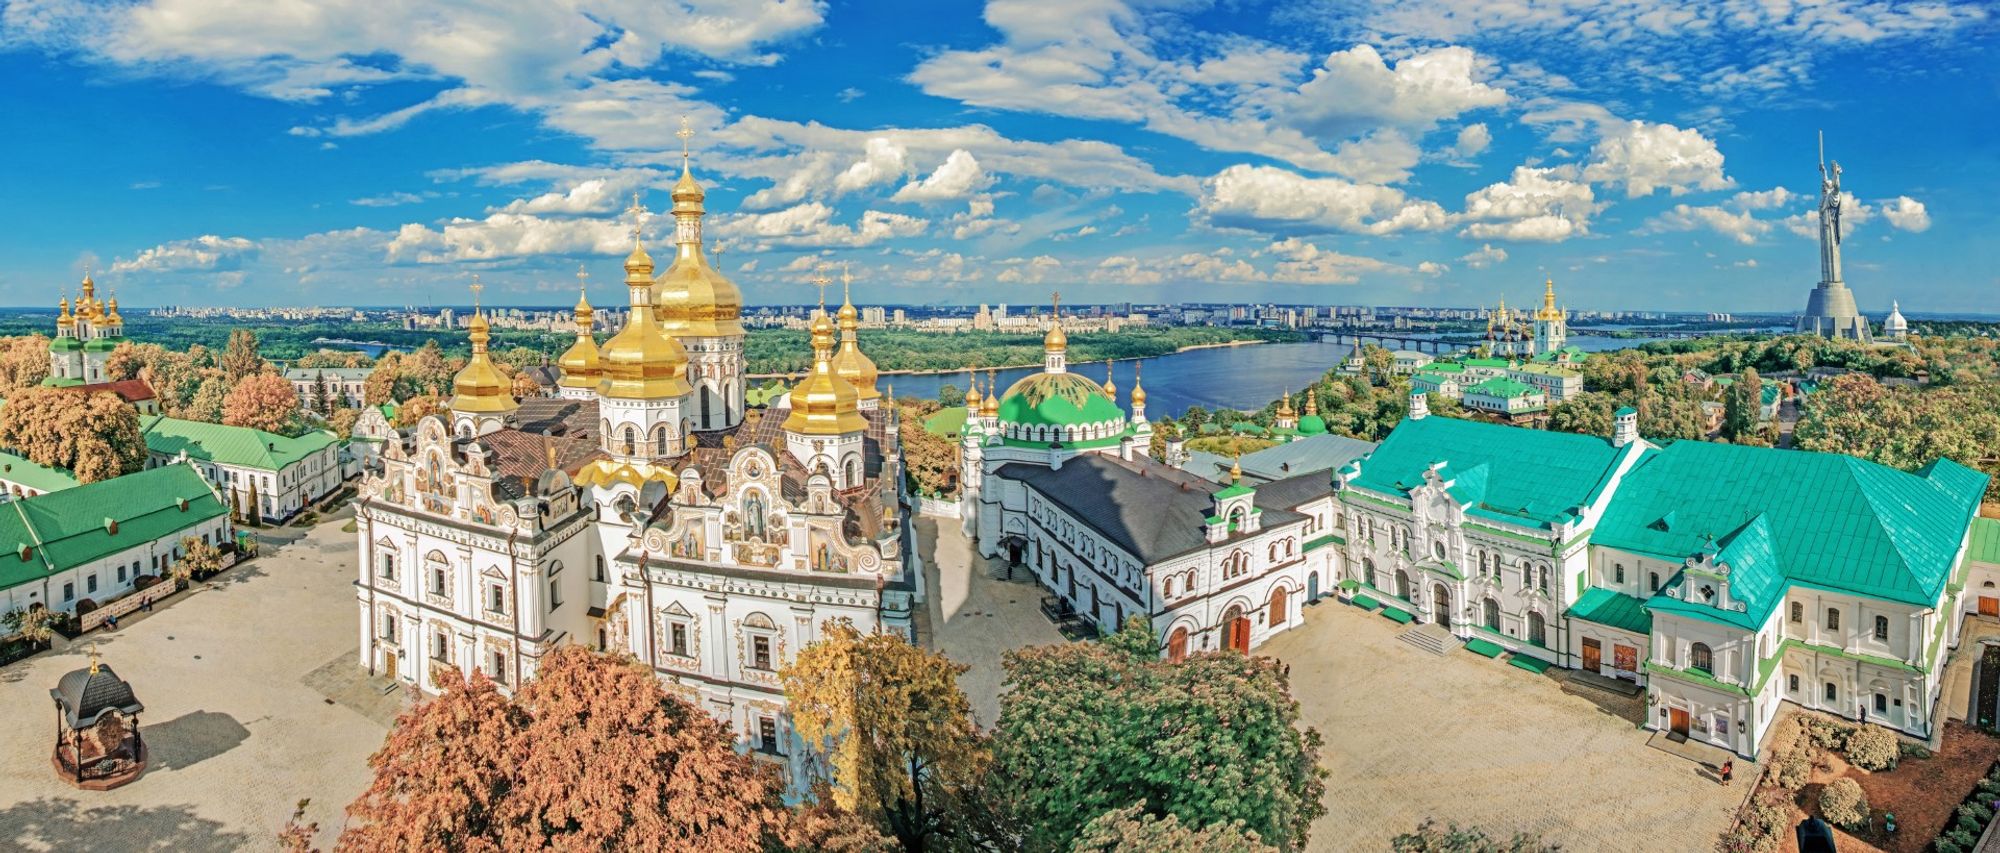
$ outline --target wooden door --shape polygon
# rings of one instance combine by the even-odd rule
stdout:
[[[1224,616],[1224,636],[1226,648],[1248,654],[1250,643],[1250,621],[1240,608],[1231,607]]]
[[[1582,642],[1582,657],[1583,661],[1582,668],[1587,671],[1599,674],[1601,665],[1601,646],[1598,640],[1585,638]]]
[[[1978,615],[2000,617],[2000,598],[1985,596],[1979,596],[1978,601]]]
[[[1689,713],[1684,710],[1676,708],[1669,710],[1670,718],[1670,733],[1684,737],[1687,736],[1689,728]]]
[[[1188,635],[1185,629],[1177,627],[1170,636],[1168,644],[1168,659],[1173,662],[1178,662],[1184,660],[1186,656]]]
[[[389,678],[393,679],[398,677],[398,671],[397,667],[398,663],[395,651],[384,651],[384,674]]]

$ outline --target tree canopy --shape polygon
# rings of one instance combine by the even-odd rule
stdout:
[[[33,387],[18,390],[0,410],[0,444],[39,464],[68,470],[82,483],[111,479],[143,468],[147,454],[136,411],[115,394],[107,392],[83,393],[66,388]]]

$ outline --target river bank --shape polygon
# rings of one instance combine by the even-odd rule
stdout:
[[[1131,356],[1108,360],[1114,362],[1129,362],[1149,360],[1199,350],[1221,349],[1268,344],[1273,342],[1260,340],[1238,340],[1234,341],[1186,345],[1167,353],[1145,356]],[[944,370],[925,370],[899,369],[878,371],[880,376],[951,376],[968,373],[973,368],[959,368]],[[1003,365],[980,366],[975,371],[983,373],[989,370],[1007,371],[1041,367],[1040,360]],[[806,371],[795,373],[746,373],[746,380],[770,379],[789,380],[804,378]],[[1079,360],[1078,364],[1104,363],[1106,359]]]

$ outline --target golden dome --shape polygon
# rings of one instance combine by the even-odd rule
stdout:
[[[989,393],[983,400],[980,411],[983,417],[997,417],[1000,399],[998,393]],[[989,371],[988,382],[989,392],[995,387],[997,380],[993,371]]]
[[[787,432],[805,435],[842,435],[866,430],[866,422],[858,410],[859,394],[855,387],[835,374],[832,363],[834,345],[833,324],[822,310],[815,318],[812,327],[812,344],[814,352],[814,366],[810,374],[790,392],[790,413],[783,427]]]
[[[575,309],[577,336],[575,343],[560,357],[559,364],[563,373],[560,383],[563,387],[592,388],[597,385],[602,373],[601,353],[592,335],[593,311],[585,296],[581,294]],[[580,270],[578,274],[581,279],[585,274]]]
[[[970,374],[971,378],[970,388],[965,395],[965,404],[968,409],[975,412],[979,411],[982,397],[978,384],[978,378],[976,372]]]
[[[118,302],[115,295],[108,301],[108,311],[106,319],[108,324],[113,325],[122,325],[122,317],[119,313],[118,306]]]
[[[1289,418],[1296,414],[1292,407],[1290,402],[1289,391],[1287,390],[1281,399],[1281,404],[1276,413],[1277,417]]]
[[[676,254],[673,262],[656,284],[654,298],[663,330],[671,336],[721,337],[745,335],[740,319],[743,299],[739,288],[706,260],[703,248],[701,222],[705,215],[703,190],[693,177],[684,152],[683,173],[672,190]]]
[[[511,395],[511,382],[491,361],[488,355],[489,328],[486,320],[475,305],[475,313],[469,325],[472,354],[466,365],[454,377],[454,396],[448,406],[454,412],[477,413],[507,412],[519,407]]]
[[[1107,378],[1103,386],[1106,395],[1115,402],[1117,398],[1117,389],[1115,382],[1113,371],[1113,363],[1110,359],[1106,361]]]
[[[75,325],[76,321],[70,311],[70,302],[66,296],[60,300],[60,311],[57,325],[65,327]]]
[[[1067,343],[1067,337],[1058,319],[1053,321],[1050,330],[1045,337],[1044,346],[1046,352],[1059,352],[1066,351]]]
[[[1552,277],[1546,280],[1544,299],[1542,307],[1536,312],[1535,319],[1541,321],[1561,321],[1564,317],[1562,310],[1557,307],[1553,287]]]
[[[1135,373],[1134,388],[1130,396],[1132,405],[1144,407],[1147,396],[1142,383],[1142,363],[1135,365]]]
[[[605,344],[600,354],[602,377],[598,390],[602,396],[627,399],[657,399],[684,396],[692,391],[687,379],[687,354],[681,343],[663,333],[654,317],[651,299],[652,273],[651,259],[640,246],[636,246],[626,264],[627,274],[626,283],[632,294],[630,311],[625,327]]]
[[[877,387],[879,371],[875,363],[861,351],[858,345],[858,313],[852,304],[848,291],[852,280],[850,275],[843,269],[843,304],[838,313],[840,334],[839,350],[833,359],[833,367],[837,376],[855,387],[860,399],[864,401],[879,399],[881,394]]]

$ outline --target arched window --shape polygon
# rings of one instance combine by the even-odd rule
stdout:
[[[862,484],[862,478],[861,462],[858,456],[849,456],[846,465],[846,487],[853,488]]]
[[[449,594],[449,562],[442,552],[433,551],[426,558],[428,589],[432,595],[445,596]]]
[[[1169,577],[1164,581],[1163,588],[1163,596],[1170,599],[1175,596],[1175,578]]]
[[[1494,598],[1488,597],[1483,600],[1482,606],[1483,610],[1483,621],[1486,628],[1497,633],[1500,629],[1500,612],[1499,603]]]
[[[1410,582],[1409,577],[1404,570],[1398,569],[1395,574],[1395,595],[1408,601],[1411,597]]]
[[[1231,511],[1229,518],[1229,525],[1232,530],[1238,530],[1242,528],[1246,519],[1246,512],[1244,508],[1239,505]]]
[[[1185,659],[1187,653],[1188,633],[1184,627],[1176,627],[1170,634],[1167,644],[1168,659],[1172,662],[1179,662]]]
[[[1379,588],[1377,581],[1376,568],[1371,558],[1363,557],[1364,583],[1371,588]]]
[[[668,430],[663,426],[656,431],[655,444],[655,456],[664,457],[670,455],[670,451],[669,442],[670,438]]]
[[[628,425],[623,428],[622,435],[622,454],[627,456],[634,455],[636,451],[637,442],[635,429]]]
[[[1537,646],[1546,647],[1545,622],[1544,617],[1539,613],[1531,612],[1528,617],[1528,638],[1530,643]]]
[[[1284,624],[1288,616],[1288,592],[1283,586],[1277,586],[1272,590],[1267,611],[1267,625],[1275,627]]]
[[[1704,672],[1713,672],[1712,650],[1705,644],[1701,643],[1695,643],[1691,646],[1690,661],[1690,668]]]
[[[1545,594],[1549,591],[1549,570],[1547,566],[1543,566],[1539,568],[1538,581],[1538,589]]]

